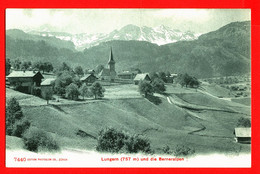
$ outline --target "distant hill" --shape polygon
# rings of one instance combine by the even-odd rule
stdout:
[[[11,39],[20,40],[27,40],[38,41],[42,40],[44,41],[51,46],[59,48],[66,48],[71,50],[75,50],[75,47],[73,43],[74,42],[62,40],[55,37],[46,37],[38,35],[30,34],[24,32],[24,31],[17,29],[11,29],[6,31],[6,36],[13,38]]]
[[[74,52],[69,49],[57,48],[45,41],[20,40],[14,39],[7,35],[6,42],[6,49],[7,57],[11,59],[19,57],[32,60],[42,59],[50,61],[57,65],[64,61],[68,62],[72,65],[80,65],[84,68],[94,68],[100,64],[106,65],[108,59],[110,48],[112,47],[116,64],[116,70],[119,71],[134,68],[140,68],[143,72],[164,71],[168,71],[178,73],[188,73],[198,77],[207,77],[233,75],[238,75],[248,73],[250,73],[250,22],[233,22],[217,30],[200,36],[197,40],[189,41],[179,41],[177,42],[159,46],[145,41],[137,41],[133,40],[129,41],[116,40],[100,43],[99,45],[86,49],[82,52]]]

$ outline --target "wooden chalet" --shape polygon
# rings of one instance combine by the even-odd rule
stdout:
[[[54,78],[49,78],[45,79],[42,83],[41,81],[41,88],[42,92],[44,90],[53,90],[54,88],[54,84],[56,79]]]
[[[147,81],[151,81],[151,79],[148,73],[143,73],[141,74],[137,74],[134,79],[134,84],[137,85],[138,85],[140,81],[146,80]]]
[[[22,92],[30,94],[33,94],[33,90],[36,89],[40,89],[40,85],[43,78],[44,78],[40,72],[30,71],[14,71],[8,75],[7,78],[9,82],[11,87],[13,87],[19,91]]]
[[[94,83],[98,78],[93,74],[88,74],[86,75],[80,79],[81,82],[86,84],[86,85]]]
[[[249,128],[243,127],[239,127],[234,129],[236,130],[234,131],[236,142],[243,143],[251,143],[251,127]]]

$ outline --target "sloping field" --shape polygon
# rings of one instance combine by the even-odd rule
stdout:
[[[209,85],[204,85],[200,88],[203,90],[204,90],[209,93],[215,96],[220,97],[232,97],[229,95],[231,95],[229,90],[220,86],[216,84],[207,84]]]
[[[222,108],[227,110],[231,110],[243,113],[250,115],[250,107],[234,102],[226,100],[219,98],[219,99],[199,92],[195,92],[197,93],[184,94],[186,93],[180,94],[176,94],[177,97],[188,103],[196,105],[212,107]]]
[[[242,116],[249,117],[249,116],[237,113],[206,110],[200,110],[184,108],[170,102],[164,97],[159,97],[160,104],[156,105],[144,98],[123,98],[124,91],[119,91],[123,95],[112,99],[109,98],[92,102],[58,104],[46,105],[46,101],[34,96],[24,94],[8,89],[7,90],[7,98],[13,96],[18,98],[23,110],[24,115],[28,117],[32,124],[34,126],[51,133],[55,136],[62,148],[95,149],[97,134],[103,128],[108,127],[112,127],[132,133],[145,135],[150,139],[152,148],[159,153],[166,144],[172,149],[177,145],[185,145],[194,148],[197,153],[208,153],[213,152],[234,153],[250,151],[250,145],[239,144],[234,142],[233,131],[238,119]],[[188,92],[185,94],[178,94],[179,102],[187,102],[199,106],[212,106],[224,109],[228,107],[236,109],[241,104],[235,103],[223,103],[217,99],[195,91],[183,89]],[[130,90],[137,90],[132,86],[127,89],[129,96],[135,92]],[[81,136],[77,135],[79,130],[84,132],[86,136]],[[25,103],[30,101],[34,105],[29,105]],[[117,93],[111,87],[111,93]]]

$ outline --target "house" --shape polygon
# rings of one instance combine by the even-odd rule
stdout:
[[[134,84],[137,85],[138,85],[140,81],[146,80],[147,81],[151,81],[151,79],[148,73],[143,73],[141,74],[137,74],[134,79]]]
[[[18,91],[30,94],[32,94],[36,92],[33,90],[40,90],[40,85],[43,78],[44,78],[40,72],[30,71],[12,71],[7,77],[8,80],[11,86],[18,90]]]
[[[169,83],[173,83],[174,79],[176,79],[178,75],[176,74],[171,74],[168,76],[166,76],[166,82]]]
[[[86,75],[80,79],[81,82],[86,84],[86,85],[94,83],[98,78],[93,74],[88,74]]]
[[[115,79],[117,74],[115,70],[115,62],[113,56],[112,47],[111,49],[109,59],[107,66],[107,68],[105,68],[98,74],[100,75],[98,75],[101,80],[107,80],[113,82],[114,82]]]
[[[243,143],[251,143],[251,127],[249,128],[243,127],[239,127],[234,129],[236,130],[234,131],[236,142]]]
[[[41,91],[46,90],[53,90],[55,81],[57,79],[53,78],[47,78],[49,79],[45,79],[42,83],[41,81]]]
[[[120,73],[119,72],[117,76],[119,77],[117,78],[124,79],[133,80],[138,73],[137,71],[124,71]]]

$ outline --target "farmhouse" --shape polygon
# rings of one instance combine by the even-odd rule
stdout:
[[[10,81],[10,86],[14,87],[19,91],[26,93],[33,94],[33,90],[36,89],[36,90],[40,88],[41,80],[44,78],[40,72],[30,71],[14,71],[7,76],[9,83]]]
[[[148,73],[143,73],[141,74],[137,74],[134,79],[134,84],[137,85],[138,85],[140,81],[146,80],[147,81],[151,81],[151,79]]]
[[[138,73],[137,71],[124,71],[120,73],[118,73],[117,77],[118,75],[118,78],[122,79],[126,79],[133,80]]]
[[[235,138],[237,142],[242,143],[251,143],[251,128],[250,128],[238,127],[240,128],[235,128],[234,134],[235,132]]]
[[[94,83],[98,78],[93,74],[88,74],[86,75],[80,79],[81,82],[86,84],[86,85]]]
[[[174,79],[176,79],[178,75],[176,74],[170,74],[170,76],[166,76],[166,82],[169,83],[173,83]]]
[[[45,79],[42,83],[41,81],[41,91],[46,90],[53,90],[54,86],[55,78],[47,78],[49,79]]]
[[[117,74],[115,70],[115,62],[113,57],[112,48],[111,49],[109,59],[107,66],[107,68],[104,68],[99,74],[100,79],[103,80],[107,80],[113,82],[114,82],[115,79]]]

